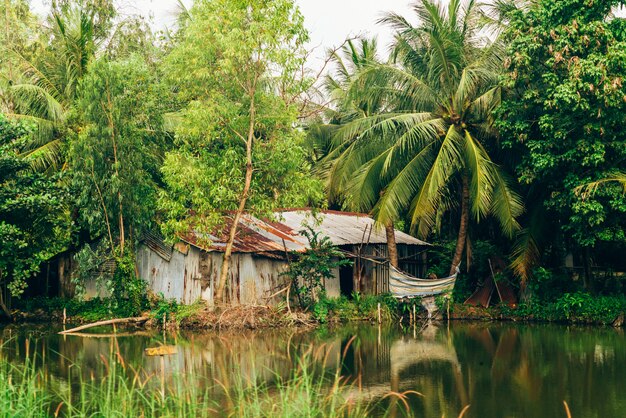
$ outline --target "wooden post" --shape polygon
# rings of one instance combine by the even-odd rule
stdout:
[[[164,356],[160,356],[161,372],[161,391],[162,401],[164,404],[165,400],[165,363]]]
[[[377,306],[378,318],[378,322],[380,325],[381,321],[381,305],[379,302]]]
[[[488,259],[490,270],[494,283],[496,289],[498,294],[499,300],[499,302],[502,302],[502,298],[497,282],[492,265],[491,260],[492,259]]]

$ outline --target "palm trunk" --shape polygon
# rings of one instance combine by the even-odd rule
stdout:
[[[215,296],[216,302],[223,302],[225,287],[229,271],[231,255],[238,227],[239,222],[244,213],[251,185],[253,172],[252,157],[252,150],[254,138],[255,112],[254,91],[251,95],[250,111],[250,119],[249,123],[248,136],[246,140],[246,170],[244,186],[240,199],[239,205],[234,217],[232,224],[230,227],[228,239],[224,253],[218,284]]]
[[[399,263],[397,247],[395,236],[395,231],[394,226],[392,221],[385,223],[386,236],[387,240],[389,261],[393,267],[398,268]]]
[[[461,215],[456,247],[449,274],[452,275],[456,272],[456,267],[460,265],[466,241],[469,219],[469,181],[467,173],[463,173],[462,180],[461,205]]]

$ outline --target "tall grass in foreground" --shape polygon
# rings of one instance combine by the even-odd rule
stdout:
[[[309,354],[305,354],[298,362],[291,375],[285,379],[275,372],[275,379],[271,386],[266,384],[257,384],[244,381],[239,374],[235,377],[232,388],[224,387],[228,409],[234,416],[246,418],[267,417],[350,417],[357,418],[370,416],[374,405],[362,402],[357,402],[350,396],[357,388],[347,382],[340,374],[338,370],[333,374],[320,375],[314,372]]]
[[[391,406],[386,409],[376,402],[360,399],[359,388],[347,381],[338,370],[324,373],[314,367],[313,357],[309,351],[300,357],[291,373],[284,377],[278,371],[274,372],[273,382],[269,384],[247,379],[242,372],[233,372],[229,382],[210,382],[192,372],[167,377],[159,371],[149,372],[134,369],[125,363],[121,357],[114,355],[109,358],[102,357],[101,377],[90,376],[84,378],[85,373],[73,373],[69,379],[60,379],[47,375],[30,361],[17,365],[0,358],[0,417],[40,418],[45,417],[216,417],[230,416],[250,418],[263,417],[339,417],[357,418],[375,416],[413,416],[402,400],[409,393],[390,395],[398,397],[399,402],[391,402]]]

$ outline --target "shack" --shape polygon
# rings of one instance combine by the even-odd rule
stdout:
[[[343,295],[350,296],[354,290],[366,294],[376,294],[388,291],[389,266],[387,262],[387,243],[384,229],[376,226],[372,218],[364,214],[326,210],[313,212],[308,209],[292,209],[275,213],[275,220],[263,220],[247,215],[241,219],[238,234],[235,240],[227,284],[225,301],[231,304],[272,304],[284,299],[284,294],[275,294],[286,287],[287,281],[283,274],[288,265],[290,254],[305,252],[308,247],[308,239],[300,233],[307,224],[321,235],[327,237],[349,258],[353,260],[352,265],[336,269],[334,277],[325,283],[327,294],[332,297]],[[212,304],[226,243],[217,236],[210,236],[210,245],[203,245],[196,232],[190,231],[173,247],[167,245],[155,234],[147,234],[142,241],[137,253],[137,266],[140,277],[146,281],[152,291],[169,299],[188,304],[200,299]],[[395,231],[401,269],[413,275],[424,275],[426,271],[426,249],[431,245],[400,231]]]

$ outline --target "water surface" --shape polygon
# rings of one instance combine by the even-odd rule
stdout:
[[[193,373],[205,382],[218,381],[228,386],[235,372],[250,381],[271,385],[280,374],[286,377],[304,353],[310,353],[318,369],[339,370],[353,386],[349,396],[355,399],[380,401],[385,407],[391,400],[383,397],[390,392],[418,391],[424,396],[409,396],[409,405],[417,417],[456,417],[465,405],[472,404],[467,417],[483,418],[534,417],[564,417],[563,400],[567,401],[575,418],[616,417],[626,416],[626,342],[623,331],[607,328],[453,322],[420,329],[361,324],[303,332],[291,330],[235,333],[191,332],[163,335],[157,332],[127,333],[119,330],[117,335],[60,336],[48,325],[10,326],[0,329],[0,358],[21,364],[26,358],[36,358],[36,365],[51,377],[76,381],[77,373],[84,378],[97,377],[111,353],[119,353],[126,365],[152,373],[173,376],[179,373]],[[146,356],[144,350],[163,343],[177,346],[177,353],[163,358]]]

